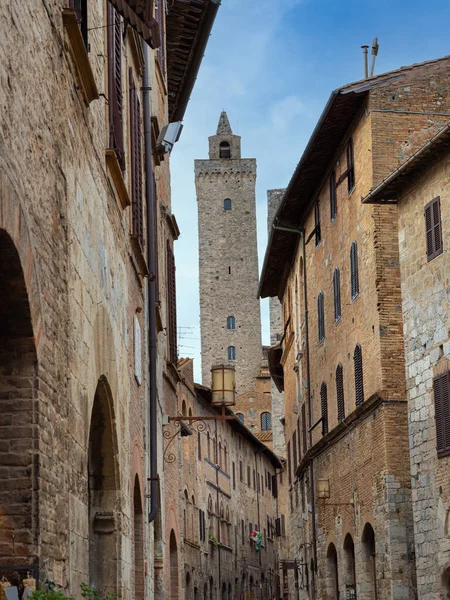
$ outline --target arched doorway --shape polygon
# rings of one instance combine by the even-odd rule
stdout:
[[[133,495],[133,560],[134,574],[133,578],[134,592],[134,600],[143,600],[145,593],[144,564],[144,544],[143,515],[141,493],[138,476],[136,474]]]
[[[171,530],[170,537],[170,600],[179,600],[178,581],[178,552],[176,539],[175,534],[173,530]]]
[[[225,582],[223,582],[222,585],[222,596],[221,594],[222,600],[227,600],[227,587]]]
[[[362,596],[361,600],[377,600],[376,564],[376,559],[375,536],[373,528],[370,523],[366,523],[363,530],[361,547],[362,551],[362,560],[364,581],[361,587],[362,591]]]
[[[339,598],[338,568],[338,563],[336,547],[332,542],[328,547],[327,554],[327,567],[326,580],[327,596],[328,600],[338,600]]]
[[[118,546],[117,531],[118,527],[116,509],[118,490],[118,481],[116,459],[116,451],[117,447],[115,435],[111,393],[106,378],[101,377],[98,383],[94,398],[90,427],[88,454],[88,486],[89,508],[89,584],[99,590],[103,594],[109,593],[116,594],[118,590],[117,580],[118,576]]]
[[[355,559],[355,551],[353,539],[351,535],[348,532],[344,539],[343,550],[343,556],[344,562],[342,574],[345,587],[351,591],[356,591],[356,582]]]
[[[34,406],[36,395],[37,361],[28,295],[19,255],[11,238],[4,229],[0,229],[0,410],[6,438],[0,432],[0,467],[5,467],[5,473],[1,481],[9,484],[3,490],[15,490],[2,496],[0,531],[0,538],[2,542],[2,563],[17,564],[18,547],[22,559],[29,564],[36,555],[37,529],[37,497],[38,455],[33,454],[34,440],[37,435],[35,416],[38,412]]]
[[[185,600],[191,600],[191,579],[189,571],[187,574],[186,572],[185,589]]]
[[[214,600],[214,581],[212,577],[211,576],[209,580],[210,594],[210,600]]]
[[[441,587],[442,595],[441,593],[442,598],[449,599],[450,599],[450,567],[448,567],[444,572],[442,578],[442,583]]]

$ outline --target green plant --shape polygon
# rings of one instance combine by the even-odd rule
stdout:
[[[70,596],[66,596],[63,592],[55,590],[48,590],[36,589],[33,593],[31,597],[32,600],[75,600]]]
[[[208,535],[209,539],[214,546],[217,547],[218,545],[218,541],[215,536],[213,532],[210,531]]]
[[[92,587],[85,583],[82,583],[80,587],[81,587],[81,593],[83,597],[87,600],[114,600],[117,598],[117,594],[113,594],[109,592],[105,595],[101,597],[99,590],[94,587]],[[53,599],[58,600],[60,599]],[[50,599],[48,600],[54,600]]]

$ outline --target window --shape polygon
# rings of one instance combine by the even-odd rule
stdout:
[[[268,412],[263,412],[261,415],[261,430],[264,431],[270,431],[271,429],[271,414]]]
[[[88,35],[88,19],[87,0],[71,0],[70,5],[71,8],[75,9],[77,18],[80,28],[86,50],[89,52]]]
[[[321,400],[321,405],[322,427],[322,436],[326,435],[328,432],[328,416],[327,393],[327,386],[324,381],[321,386],[320,394]]]
[[[232,475],[233,485],[233,489],[236,489],[236,475],[235,462],[232,462]]]
[[[320,344],[324,340],[325,336],[324,312],[324,296],[322,290],[318,296],[318,340]]]
[[[332,222],[334,221],[337,216],[337,199],[336,178],[336,174],[334,170],[330,175],[329,181],[330,191],[330,218]]]
[[[301,409],[302,427],[303,449],[303,450],[304,455],[307,451],[307,433],[306,412],[306,405],[304,402]]]
[[[350,138],[348,142],[346,151],[347,157],[347,174],[348,192],[350,193],[353,189],[355,185],[354,157],[353,140]]]
[[[295,475],[297,468],[297,437],[296,430],[294,430],[292,440],[293,463],[293,467],[294,473]]]
[[[109,119],[109,148],[114,150],[121,169],[125,171],[125,161],[123,137],[123,108],[121,59],[122,53],[122,26],[121,19],[119,15],[110,3],[108,3],[107,14],[108,56],[108,97]]]
[[[435,411],[436,439],[437,453],[439,457],[450,455],[450,372],[447,372],[434,378],[433,382]]]
[[[253,471],[253,489],[256,490],[256,474],[254,468]]]
[[[244,414],[242,413],[237,413],[236,416],[241,422],[243,425],[244,423]]]
[[[131,184],[132,192],[131,196],[132,210],[132,235],[138,242],[142,251],[144,248],[144,233],[143,210],[143,191],[142,168],[142,158],[141,139],[142,135],[141,128],[141,117],[139,97],[134,81],[132,69],[130,67],[129,71],[130,93],[130,133],[131,167]]]
[[[169,361],[175,364],[177,361],[177,330],[176,307],[176,286],[175,263],[174,254],[168,239],[167,241],[166,251],[167,259],[167,289],[168,311],[168,330],[169,352]]]
[[[427,258],[428,262],[443,252],[442,231],[440,209],[440,197],[436,197],[426,205],[424,210],[426,231],[426,240]]]
[[[320,204],[318,199],[315,204],[314,210],[315,214],[315,242],[316,246],[318,246],[320,242],[321,238],[320,215]]]
[[[166,70],[165,47],[165,42],[166,38],[164,29],[164,12],[165,0],[156,0],[155,5],[155,17],[158,23],[160,31],[160,38],[161,42],[159,47],[156,49],[156,53],[162,73],[164,78],[166,77]]]
[[[293,484],[292,483],[291,466],[291,443],[289,439],[287,446],[287,455],[288,455],[287,459],[288,477],[289,485]]]
[[[224,141],[220,143],[219,152],[219,154],[220,158],[231,158],[230,145],[228,142]]]
[[[338,364],[336,371],[336,389],[337,403],[338,421],[343,421],[345,417],[344,395],[343,374],[343,369],[342,364]]]
[[[235,330],[235,318],[234,316],[230,316],[228,317],[227,318],[227,329],[231,330]]]
[[[232,203],[231,199],[227,198],[225,199],[224,200],[224,210],[227,211],[231,211],[232,209]]]
[[[357,344],[355,348],[353,359],[354,359],[355,385],[355,398],[356,406],[361,405],[364,401],[363,376],[362,351],[360,344]]]
[[[240,482],[243,482],[243,464],[241,460],[239,462],[239,476]]]
[[[199,430],[198,433],[198,459],[200,462],[202,458],[201,445],[201,434]]]
[[[247,466],[247,483],[248,487],[251,487],[251,471],[250,466]]]
[[[208,431],[207,436],[207,455],[210,460],[211,457],[211,446],[210,435]]]
[[[228,359],[229,361],[233,361],[236,360],[236,348],[233,346],[229,346],[228,349]]]
[[[359,283],[358,264],[357,245],[355,241],[351,244],[350,256],[350,260],[351,282],[351,296],[352,300],[355,300],[359,293]]]
[[[340,270],[336,267],[333,273],[333,280],[334,302],[334,317],[335,323],[339,322],[341,317],[341,309],[340,286]]]
[[[298,449],[298,453],[299,461],[301,458],[301,442],[300,423],[300,418],[297,418],[297,431]]]
[[[245,525],[244,520],[241,520],[241,543],[244,544],[245,544]]]

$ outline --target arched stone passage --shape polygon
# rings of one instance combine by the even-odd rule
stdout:
[[[448,567],[444,572],[442,577],[441,588],[441,598],[446,599],[444,600],[450,599],[450,567]]]
[[[327,600],[339,600],[339,589],[338,568],[338,564],[337,553],[335,545],[332,543],[328,546],[327,555],[327,569],[326,578]]]
[[[89,581],[90,585],[100,590],[101,594],[111,593],[116,594],[118,590],[118,527],[116,509],[118,493],[118,479],[116,459],[116,451],[117,447],[114,424],[111,393],[106,379],[102,376],[98,383],[94,398],[90,425],[88,459],[89,531]]]
[[[178,552],[176,539],[175,534],[173,530],[171,530],[169,547],[170,555],[170,600],[179,600],[178,579]]]
[[[362,575],[360,600],[377,600],[376,566],[376,559],[375,536],[374,530],[370,523],[366,523],[363,530],[361,547],[362,563]]]
[[[133,495],[133,570],[134,600],[143,600],[145,595],[144,562],[144,540],[143,517],[143,511],[140,486],[138,477],[136,474]]]
[[[355,554],[354,542],[352,537],[348,532],[344,539],[343,550],[343,563],[342,576],[345,587],[355,590],[356,588]]]
[[[12,239],[4,229],[0,229],[0,415],[0,466],[2,470],[0,500],[0,564],[30,564],[37,553],[38,498],[37,493],[38,457],[33,455],[34,440],[37,435],[35,398],[37,394],[37,361],[28,295],[20,258]]]

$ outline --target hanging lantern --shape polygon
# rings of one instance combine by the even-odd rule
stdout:
[[[323,498],[325,499],[330,498],[330,490],[329,479],[325,478],[317,478],[316,480],[317,494],[318,498]]]
[[[212,406],[235,406],[235,370],[234,366],[220,365],[216,365],[211,368],[212,378]]]

